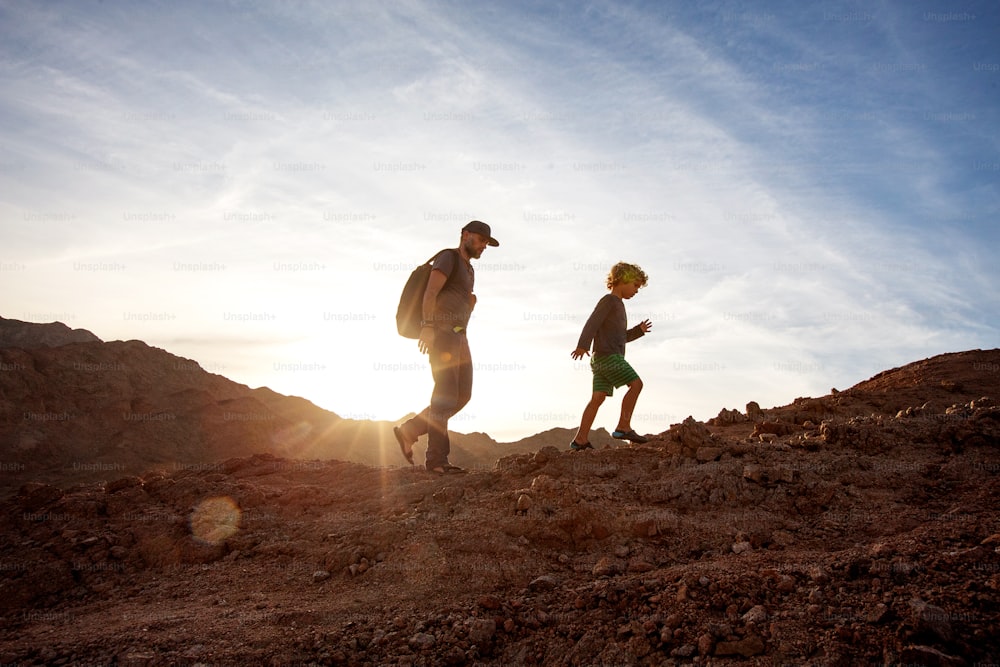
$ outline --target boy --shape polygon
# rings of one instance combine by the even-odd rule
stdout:
[[[643,385],[638,375],[624,358],[625,344],[642,336],[651,329],[651,322],[647,319],[631,329],[627,329],[627,319],[623,300],[632,298],[647,282],[647,275],[636,265],[620,262],[613,266],[607,277],[606,283],[610,293],[601,298],[585,324],[576,349],[570,354],[576,361],[588,354],[593,342],[593,355],[590,363],[593,374],[593,394],[583,413],[579,429],[571,444],[571,450],[576,451],[593,448],[589,441],[589,433],[599,408],[606,398],[612,395],[614,388],[626,385],[630,388],[623,399],[620,418],[612,437],[637,443],[644,443],[648,440],[634,432],[630,422],[637,399]]]

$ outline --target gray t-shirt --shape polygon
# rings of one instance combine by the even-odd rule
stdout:
[[[577,345],[578,349],[590,350],[593,342],[593,355],[597,357],[612,354],[624,355],[626,344],[644,335],[641,326],[637,325],[631,329],[627,329],[627,320],[626,311],[622,299],[612,294],[608,294],[601,298],[585,324]]]
[[[432,264],[432,269],[442,271],[448,278],[444,286],[437,297],[433,320],[437,328],[450,329],[456,326],[467,327],[472,309],[471,301],[474,285],[474,270],[471,263],[461,258],[457,250],[449,249],[440,253]]]

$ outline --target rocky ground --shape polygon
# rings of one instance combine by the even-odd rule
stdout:
[[[577,453],[552,448],[501,458],[493,470],[441,477],[415,469],[257,455],[68,487],[28,482],[5,500],[0,525],[0,663],[24,665],[300,665],[313,664],[378,665],[986,665],[1000,662],[1000,350],[947,354],[884,373],[845,391],[768,410],[725,410],[707,424],[689,419],[641,446],[621,446]]]

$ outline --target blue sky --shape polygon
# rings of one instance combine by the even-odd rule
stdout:
[[[576,422],[590,392],[590,368],[568,356],[614,262],[638,262],[650,276],[649,286],[627,304],[631,323],[649,317],[655,328],[626,353],[646,382],[633,425],[641,432],[659,432],[690,415],[703,419],[754,400],[766,407],[852,385],[884,369],[940,353],[997,346],[1000,149],[1000,8],[993,2],[768,3],[512,2],[234,3],[0,2],[0,316],[88,328],[104,339],[142,339],[237,381],[303,397],[350,418],[394,419],[423,407],[431,389],[430,373],[414,342],[396,336],[392,318],[400,287],[414,264],[457,242],[460,226],[473,217],[489,222],[501,243],[477,261],[478,306],[469,334],[477,366],[473,401],[451,426],[508,440]],[[618,397],[604,405],[596,426],[614,427]]]

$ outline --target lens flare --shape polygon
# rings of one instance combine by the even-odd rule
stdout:
[[[229,497],[213,497],[204,500],[195,508],[190,517],[190,527],[194,538],[201,542],[213,545],[219,544],[238,532],[241,515],[241,511],[237,503]]]

